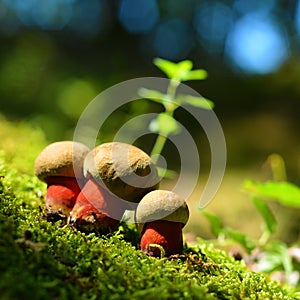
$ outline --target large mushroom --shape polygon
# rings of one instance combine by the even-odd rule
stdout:
[[[138,231],[142,234],[140,245],[141,250],[151,256],[159,257],[164,256],[169,256],[175,254],[180,254],[183,250],[182,229],[188,221],[189,215],[188,207],[185,201],[178,195],[172,191],[162,190],[155,190],[145,195],[138,205],[135,215],[135,220],[137,224]]]
[[[37,157],[34,164],[34,171],[36,176],[41,180],[47,183],[46,204],[47,218],[55,220],[62,218],[67,218],[75,203],[77,197],[86,180],[83,173],[83,162],[88,152],[90,151],[88,147],[80,143],[71,141],[62,141],[53,143],[44,148]]]
[[[100,144],[86,156],[84,163],[84,172],[88,181],[77,198],[75,205],[71,213],[70,222],[77,228],[89,231],[91,227],[95,230],[97,230],[104,234],[113,231],[119,223],[126,209],[131,209],[131,203],[138,203],[144,195],[158,187],[159,178],[155,166],[148,155],[140,149],[134,146],[125,143],[115,142]]]

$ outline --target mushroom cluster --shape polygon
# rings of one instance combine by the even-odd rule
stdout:
[[[182,229],[187,222],[189,215],[189,210],[184,200],[173,192],[159,189],[159,178],[157,170],[150,157],[139,148],[125,143],[116,142],[104,143],[91,150],[81,143],[69,141],[64,141],[50,144],[36,158],[34,167],[36,176],[47,183],[46,203],[47,219],[52,220],[49,216],[56,216],[54,220],[67,218],[69,223],[77,229],[85,231],[96,231],[106,234],[114,230],[118,225],[126,210],[135,209],[135,220],[138,231],[141,235],[140,249],[148,255],[158,257],[181,253],[183,249]]]
[[[74,207],[71,213],[71,223],[80,228],[93,226],[97,228],[104,233],[111,231],[117,226],[123,215],[126,210],[131,208],[130,204],[139,202],[144,195],[158,187],[159,178],[156,168],[148,155],[137,147],[128,144],[117,142],[103,143],[91,151],[85,158],[84,163],[83,171],[87,180],[86,184],[78,196]]]

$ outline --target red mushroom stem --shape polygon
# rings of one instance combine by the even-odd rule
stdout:
[[[77,197],[80,192],[82,184],[77,182],[76,178],[60,176],[51,176],[46,179],[47,184],[46,203],[47,209],[53,212],[59,212],[59,211],[63,214],[68,215],[72,209],[75,203]]]
[[[165,256],[168,256],[179,253],[182,253],[183,248],[182,231],[183,224],[179,222],[172,222],[164,220],[159,220],[151,222],[145,224],[144,227],[140,244],[141,250],[151,256],[160,257],[162,256],[161,250],[154,245],[158,245],[164,248],[165,252]]]
[[[97,229],[104,234],[111,232],[117,227],[126,209],[126,207],[119,198],[110,193],[107,189],[98,184],[92,177],[88,175],[88,180],[84,187],[77,197],[75,204],[71,213],[71,223],[77,228],[88,231]]]

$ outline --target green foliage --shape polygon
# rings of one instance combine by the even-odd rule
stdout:
[[[245,250],[249,253],[256,247],[255,243],[245,234],[229,227],[225,227],[222,223],[221,219],[216,215],[203,210],[202,209],[201,213],[209,222],[211,229],[215,236],[223,240],[225,239],[228,241],[233,241],[238,243],[243,246]]]
[[[257,196],[257,197],[277,201],[283,205],[291,207],[300,208],[300,188],[297,186],[289,182],[281,181],[256,182],[249,180],[247,180],[244,185],[245,189],[250,193]]]
[[[285,181],[278,181],[256,182],[247,179],[244,183],[244,189],[251,195],[253,203],[262,216],[264,222],[263,225],[263,232],[261,241],[264,245],[268,240],[271,234],[275,233],[277,225],[277,221],[265,200],[270,200],[275,201],[286,207],[300,208],[300,188],[292,183]],[[282,167],[283,164],[281,163],[281,169],[280,173],[285,174],[285,170]],[[278,160],[278,156],[276,156],[277,161]]]
[[[293,271],[300,275],[300,268],[298,262],[293,260],[292,255],[289,254],[289,249],[290,247],[281,241],[269,241],[271,234],[275,233],[277,222],[266,201],[267,200],[271,200],[279,202],[281,205],[296,208],[300,208],[300,188],[292,183],[285,181],[278,181],[256,182],[248,180],[244,183],[245,190],[252,196],[252,200],[258,210],[263,218],[263,232],[259,242],[264,247],[264,254],[258,265],[261,271],[269,273],[280,270],[284,271],[287,282]],[[281,162],[281,173],[285,174],[285,170],[282,166]]]
[[[283,279],[281,279],[282,282],[297,286],[297,291],[300,287],[298,285],[298,275],[300,270],[299,265],[297,262],[297,257],[295,261],[290,253],[290,247],[281,241],[270,241],[269,239],[271,234],[270,230],[274,230],[274,225],[273,221],[270,221],[270,225],[271,229],[267,226],[263,226],[263,232],[261,238],[257,240],[252,239],[247,235],[241,232],[228,227],[224,227],[220,219],[214,214],[201,212],[209,222],[213,233],[216,235],[217,239],[214,243],[217,247],[235,247],[235,243],[240,244],[247,254],[241,253],[237,254],[242,256],[242,257],[248,264],[250,269],[266,273],[276,277],[276,272],[278,272]],[[256,202],[260,204],[257,207],[264,217],[269,216],[269,212],[265,214],[265,208],[268,206],[262,206],[260,202]],[[297,279],[293,279],[294,276]]]
[[[217,236],[222,232],[223,225],[221,219],[217,216],[204,210],[201,211],[203,217],[204,215],[209,222],[211,227],[212,232]]]
[[[292,251],[300,251],[299,240],[290,246],[279,240],[271,240],[271,236],[276,233],[277,225],[277,221],[267,202],[269,200],[275,201],[286,207],[300,208],[300,188],[292,183],[285,181],[278,181],[256,182],[247,179],[244,183],[244,188],[250,195],[253,203],[262,218],[262,232],[261,237],[257,240],[250,239],[247,235],[243,233],[224,226],[218,216],[207,212],[202,211],[203,216],[209,221],[212,231],[216,236],[218,241],[226,241],[226,243],[233,241],[241,245],[246,251],[248,256],[246,259],[255,269],[272,275],[278,272],[283,277],[282,281],[290,283],[300,288],[299,278],[300,272],[299,256]],[[286,175],[283,159],[277,155],[272,154],[269,158],[273,164],[276,159],[276,164],[272,165],[273,172],[275,169],[274,177],[279,178],[286,177]]]
[[[252,200],[255,206],[260,213],[264,220],[265,228],[265,229],[269,234],[273,234],[276,230],[277,224],[276,220],[272,212],[266,203],[258,198],[254,197],[253,196]]]
[[[258,266],[261,271],[268,273],[274,272],[274,271],[283,269],[288,276],[292,273],[293,269],[292,259],[290,255],[288,253],[289,248],[283,243],[279,241],[273,241],[269,243],[268,243],[265,248],[266,250],[262,256],[262,257],[258,262]]]
[[[211,243],[199,239],[195,246],[185,246],[184,255],[161,259],[149,257],[135,247],[139,238],[135,228],[123,223],[115,233],[107,236],[100,236],[95,233],[86,234],[75,230],[69,225],[62,226],[61,222],[51,223],[41,219],[44,200],[45,185],[36,179],[29,171],[20,172],[15,166],[15,162],[22,163],[11,156],[19,155],[18,151],[13,151],[14,155],[7,155],[3,152],[0,153],[0,231],[1,238],[0,247],[0,299],[134,299],[294,299],[294,295],[260,273],[252,272],[246,269],[244,263],[233,259],[223,251],[215,249]],[[35,139],[35,147],[42,149],[44,142],[43,137]],[[33,161],[30,155],[26,164],[33,165]]]

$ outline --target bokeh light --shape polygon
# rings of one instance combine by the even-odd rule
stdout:
[[[57,104],[64,114],[72,118],[77,119],[84,110],[91,100],[97,95],[97,91],[89,81],[77,78],[74,78],[62,83],[57,98]]]
[[[68,24],[68,28],[71,28],[74,32],[84,36],[90,38],[95,36],[106,27],[106,25],[109,21],[109,17],[108,15],[106,1],[102,0],[92,0],[86,1],[76,0],[73,4],[72,11],[72,15]]]
[[[255,13],[250,13],[238,20],[229,35],[226,44],[226,54],[232,63],[246,72],[263,74],[276,71],[287,58],[288,56],[288,42],[284,32],[274,20],[270,17],[267,18]]]
[[[295,12],[295,23],[296,29],[299,35],[300,33],[300,1],[298,1]]]
[[[135,33],[141,33],[150,31],[158,20],[159,18],[159,10],[157,5],[156,0],[149,0],[145,1],[135,0],[122,0],[119,9],[119,19],[121,23],[125,28],[128,32]]]
[[[233,6],[234,10],[238,13],[243,15],[246,14],[255,12],[259,11],[260,14],[268,14],[272,9],[275,5],[275,1],[273,0],[263,0],[265,1],[257,0],[250,0],[252,1],[246,0],[235,0]]]
[[[160,0],[159,3],[161,9],[167,16],[171,18],[175,18],[190,19],[193,15],[195,9],[195,5],[201,1],[197,0],[187,0],[183,1],[165,0],[161,1]]]
[[[16,18],[25,27],[38,28],[44,30],[61,30],[67,27],[80,34],[83,34],[89,37],[94,36],[103,28],[108,20],[108,14],[106,10],[106,0],[91,0],[87,1],[75,0],[48,0],[44,1],[34,0],[28,0],[24,1],[20,0],[11,1],[7,0],[3,0],[0,4],[0,9],[2,13],[0,13],[1,27],[2,28],[7,31],[12,31],[7,24],[12,24],[11,20],[14,13],[14,27],[16,27]]]
[[[4,36],[9,37],[18,36],[29,30],[43,31],[50,35],[59,32],[59,37],[65,37],[77,45],[83,45],[82,40],[94,43],[102,42],[101,37],[114,36],[117,41],[115,31],[120,30],[113,24],[120,23],[124,30],[123,35],[137,35],[141,57],[146,61],[151,61],[156,55],[171,60],[187,59],[190,55],[198,57],[204,55],[213,60],[222,58],[230,67],[233,72],[241,70],[246,74],[261,74],[275,72],[286,59],[295,39],[288,39],[300,33],[300,1],[283,6],[274,0],[234,0],[229,2],[224,0],[189,0],[185,1],[159,0],[149,0],[145,1],[133,0],[47,0],[43,1],[33,0],[0,0],[0,33]]]
[[[230,7],[225,4],[221,2],[205,2],[197,7],[195,11],[194,22],[194,26],[199,36],[200,41],[203,46],[207,51],[220,52],[223,50],[223,44],[228,32],[231,28],[233,24],[234,19],[233,12]]]
[[[21,22],[26,26],[35,26],[39,27],[43,29],[48,29],[57,30],[63,28],[67,24],[70,19],[72,12],[72,4],[73,0],[56,0],[50,1],[28,0],[24,1],[20,0],[11,1],[5,0],[5,4],[9,7],[13,9]]]
[[[153,42],[155,51],[155,55],[168,59],[177,60],[185,58],[190,52],[194,45],[194,38],[191,29],[188,24],[184,21],[180,19],[172,19],[163,22],[158,25],[154,34],[154,40]]]

